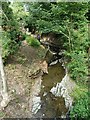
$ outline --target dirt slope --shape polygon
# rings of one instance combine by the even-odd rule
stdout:
[[[41,47],[37,48],[32,48],[34,47],[28,46],[24,41],[22,45],[20,48],[16,53],[16,54],[10,57],[9,58],[6,66],[5,67],[6,74],[8,79],[8,86],[11,96],[12,94],[12,99],[13,99],[5,109],[4,111],[0,111],[0,117],[3,118],[1,117],[8,118],[6,117],[13,118],[24,118],[31,117],[31,114],[29,106],[29,102],[31,91],[32,85],[34,81],[30,78],[30,74],[32,67],[33,69],[33,70],[37,68],[38,64],[43,58],[45,55],[46,50]]]

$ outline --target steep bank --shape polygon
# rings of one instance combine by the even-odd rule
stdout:
[[[33,70],[38,69],[40,61],[42,61],[44,56],[45,56],[46,52],[46,50],[41,47],[37,48],[33,48],[33,47],[26,45],[28,44],[23,43],[19,50],[16,53],[16,54],[9,57],[7,63],[5,67],[5,71],[7,76],[8,81],[8,86],[11,97],[12,95],[12,100],[5,109],[4,111],[0,111],[1,114],[0,119],[3,117],[6,118],[17,118],[32,117],[29,106],[29,102],[31,90],[33,81],[30,77],[30,75],[35,71]]]
[[[12,100],[3,112],[4,112],[4,117],[14,118],[35,117],[40,117],[38,116],[47,117],[56,117],[61,115],[62,116],[67,112],[67,108],[65,108],[65,106],[63,96],[55,96],[50,93],[50,90],[58,84],[56,83],[60,83],[64,76],[64,72],[65,72],[61,64],[59,63],[61,65],[51,65],[50,68],[48,75],[43,75],[44,79],[42,79],[42,74],[41,71],[39,71],[41,68],[41,61],[43,61],[44,56],[45,58],[46,51],[45,49],[41,47],[37,48],[38,49],[29,46],[24,42],[20,48],[18,52],[9,59],[7,64],[5,67],[6,74],[8,78],[8,84],[10,93],[12,96]],[[38,115],[37,113],[40,108],[42,108]],[[68,85],[61,84],[65,87]],[[41,74],[37,74],[39,73],[37,72],[38,70]],[[68,84],[66,80],[65,81],[66,83],[64,84]],[[33,115],[32,113],[36,114],[37,115]],[[31,77],[32,73],[34,75]],[[54,110],[54,115],[53,112],[53,108]],[[54,107],[51,106],[55,105],[54,106]],[[48,109],[47,111],[45,110]],[[60,87],[59,89],[61,89]],[[38,110],[37,108],[38,106]],[[64,114],[62,114],[63,112]]]

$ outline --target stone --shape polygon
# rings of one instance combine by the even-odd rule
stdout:
[[[58,60],[55,61],[50,63],[50,66],[53,65],[57,64]]]
[[[75,82],[71,80],[68,74],[66,72],[66,74],[60,83],[57,83],[56,87],[54,87],[49,91],[54,95],[60,97],[58,96],[62,96],[64,98],[65,102],[66,109],[67,108],[71,108],[73,100],[73,99],[70,95],[70,94],[74,88],[76,84],[75,83]],[[71,86],[73,87],[70,87]]]
[[[44,60],[41,65],[41,69],[43,72],[48,74],[48,63]]]
[[[47,92],[44,92],[43,96],[46,96],[47,94]]]
[[[32,112],[34,114],[36,114],[41,107],[41,102],[40,97],[35,96],[33,99]]]

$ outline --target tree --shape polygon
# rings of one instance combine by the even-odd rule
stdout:
[[[11,7],[9,6],[11,5],[10,2],[3,2],[1,3],[2,7],[1,11],[2,13],[2,20],[1,24],[2,30],[2,38],[3,36],[2,43],[3,51],[4,51],[2,55],[3,59],[6,60],[9,55],[15,53],[21,43],[21,42],[25,37],[24,32],[23,34],[21,29],[20,31],[20,27],[21,27],[18,21],[19,20],[15,18],[17,17],[15,16],[13,11]]]
[[[68,60],[68,62],[67,67],[70,75],[73,80],[83,86],[83,83],[85,86],[87,81],[88,67],[88,58],[87,51],[90,45],[90,38],[88,38],[88,24],[87,15],[86,15],[88,11],[88,2],[54,2],[50,3],[30,3],[29,8],[30,6],[30,11],[29,19],[28,23],[32,26],[35,26],[36,30],[40,31],[42,33],[47,33],[51,32],[55,34],[62,34],[63,41],[61,41],[61,37],[59,42],[63,42],[64,50],[64,55]],[[86,95],[76,101],[72,110],[71,113],[72,118],[76,116],[73,116],[76,114],[79,119],[82,117],[88,117],[88,103],[87,99],[88,99],[87,95]]]
[[[6,107],[10,100],[8,93],[7,83],[7,79],[5,74],[3,62],[2,57],[2,50],[1,41],[0,44],[0,83],[2,88],[1,91],[2,98],[3,98],[0,104],[1,109],[2,108]]]
[[[65,51],[64,55],[68,58],[70,62],[69,62],[68,66],[70,73],[71,77],[76,81],[79,82],[77,81],[85,82],[88,70],[87,67],[87,50],[90,44],[90,40],[88,38],[88,22],[85,15],[88,11],[88,3],[70,2],[55,2],[45,3],[41,2],[39,3],[30,3],[29,6],[30,10],[29,13],[29,19],[28,23],[41,33],[49,33],[51,32],[55,34],[62,34],[62,36],[59,36],[59,39],[62,44]]]

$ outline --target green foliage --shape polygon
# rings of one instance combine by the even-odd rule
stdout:
[[[50,3],[46,3],[40,2],[42,3],[30,3],[29,6],[30,10],[29,11],[29,16],[28,23],[30,23],[33,27],[34,25],[39,32],[40,30],[40,33],[49,33],[49,32],[62,34],[63,42],[63,46],[65,49],[65,54],[64,54],[70,61],[68,65],[69,70],[72,78],[76,81],[78,82],[82,82],[86,81],[87,78],[86,78],[88,70],[87,67],[87,49],[89,48],[90,44],[90,40],[88,37],[88,22],[85,16],[88,11],[88,3],[70,2],[60,2]],[[62,43],[61,39],[60,40]]]
[[[1,25],[4,31],[8,32],[9,34],[10,39],[15,40],[13,41],[17,41],[18,38],[16,38],[20,36],[18,35],[24,36],[22,35],[22,31],[20,29],[20,26],[21,28],[20,24],[16,18],[15,14],[14,16],[14,11],[13,10],[10,6],[10,3],[8,2],[2,2],[2,24]],[[18,13],[17,14],[18,16]],[[22,21],[21,22],[22,24]]]
[[[9,21],[12,21],[13,19],[12,13],[13,15],[13,13],[11,8],[9,7],[10,3],[8,2],[1,2],[2,8],[2,21],[1,25],[4,26],[8,25]],[[8,22],[7,23],[7,21],[8,21]]]
[[[2,2],[2,24],[1,22],[2,30],[2,36],[1,40],[2,38],[3,51],[2,55],[4,60],[6,60],[9,55],[15,53],[21,43],[21,40],[25,39],[25,36],[23,32],[22,34],[22,32],[19,28],[20,26],[18,22],[13,13],[12,7],[11,9],[10,7],[10,3],[8,2]]]
[[[23,27],[22,26],[24,27],[27,23],[26,22],[28,18],[28,12],[25,11],[25,7],[23,7],[27,4],[26,3],[20,2],[14,2],[14,3],[10,5],[10,9],[11,8],[13,12],[13,16],[16,21],[18,22],[19,26]]]
[[[19,45],[14,41],[9,38],[8,35],[9,37],[8,33],[3,31],[2,34],[2,39],[1,37],[2,43],[2,56],[5,61],[9,55],[15,53],[18,48]]]
[[[89,98],[88,97],[88,93],[83,94],[85,95],[82,94],[79,99],[76,100],[74,106],[71,110],[70,112],[70,116],[72,120],[76,118],[79,120],[81,120],[83,118],[87,120],[89,119],[89,111],[88,102]]]
[[[74,101],[78,100],[79,99],[83,97],[81,96],[85,96],[88,91],[88,87],[86,85],[80,84],[78,85],[76,85],[76,86],[72,92],[71,95],[74,99]]]
[[[49,33],[49,32],[62,34],[63,42],[63,47],[65,48],[65,52],[64,54],[67,59],[68,57],[69,62],[67,65],[68,69],[70,74],[74,81],[75,80],[79,84],[83,83],[82,84],[86,83],[87,79],[88,70],[87,57],[87,51],[90,45],[90,40],[88,37],[88,22],[85,15],[88,11],[88,3],[74,2],[57,2],[53,3],[30,3],[29,6],[30,7],[28,23],[32,24],[31,25],[36,27],[36,29],[42,33]],[[87,92],[79,89],[74,92],[75,102],[75,104],[70,114],[72,119],[76,116],[78,119],[85,118],[87,119],[89,110],[88,107],[88,96]],[[60,38],[60,42],[62,42],[61,40]]]
[[[89,100],[89,96],[88,87],[87,86],[83,84],[80,84],[76,86],[73,91],[71,95],[74,99],[74,104],[72,108],[71,109],[70,114],[71,120],[75,120],[76,119],[81,120],[83,118],[86,120],[88,120],[89,116],[89,103],[90,105]]]
[[[28,36],[27,35],[26,40],[28,43],[30,45],[34,47],[39,47],[40,46],[40,42],[36,39],[34,37]]]
[[[46,32],[50,32],[65,33],[68,37],[68,33],[67,24],[68,26],[71,22],[72,19],[73,26],[76,27],[77,27],[77,23],[79,23],[81,19],[85,20],[82,16],[86,13],[88,8],[87,3],[73,3],[75,2],[65,3],[62,2],[58,3],[45,3],[41,2],[39,3],[29,3],[29,8],[30,8],[29,12],[29,16],[28,23],[32,24],[32,25],[37,27],[37,29],[43,33]]]
[[[77,82],[82,82],[82,83],[86,81],[87,81],[88,67],[87,63],[86,62],[87,58],[86,60],[87,57],[85,52],[83,51],[74,51],[70,54],[68,55],[71,57],[71,61],[69,62],[68,67],[70,74],[74,81],[75,80]]]
[[[68,10],[70,11],[72,16],[68,19],[67,23],[65,22],[68,32],[68,34],[69,38],[67,39],[66,40],[64,46],[68,48],[66,49],[65,53],[65,56],[69,58],[70,60],[69,65],[68,63],[68,67],[70,72],[71,77],[77,82],[82,82],[82,83],[86,81],[87,81],[88,66],[87,61],[87,49],[89,48],[90,42],[88,38],[88,26],[87,21],[85,17],[85,15],[87,11],[87,7],[84,7],[88,4],[81,4],[82,8],[81,10],[80,6],[80,2],[78,5],[76,2],[76,5],[74,4],[75,5],[73,10],[71,12],[70,9]],[[70,6],[73,6],[73,4],[70,4]],[[77,10],[76,8],[77,5]],[[77,12],[78,11],[80,12]]]
[[[21,40],[25,39],[25,35],[21,33],[20,27],[22,30],[22,27],[28,24],[28,26],[34,28],[40,32],[41,33],[49,33],[51,32],[55,34],[62,34],[63,42],[63,46],[65,49],[65,57],[69,59],[69,62],[67,66],[69,70],[69,72],[72,78],[77,82],[82,83],[80,82],[85,83],[87,80],[88,67],[87,62],[87,51],[90,45],[90,40],[88,37],[88,22],[85,16],[88,10],[88,3],[78,2],[46,2],[48,3],[42,2],[32,2],[28,3],[29,7],[29,13],[25,12],[23,9],[23,5],[27,4],[25,3],[19,3],[17,2],[11,5],[11,8],[9,2],[2,2],[2,21],[1,25],[4,31],[2,36],[3,52],[3,58],[6,59],[9,55],[14,53],[17,49],[19,40]],[[72,119],[74,118],[72,117],[77,117],[79,119],[84,118],[88,119],[88,115],[89,111],[88,106],[88,94],[86,89],[76,88],[77,89],[73,92],[73,96],[75,100],[75,104],[70,113]],[[26,36],[26,41],[27,41],[29,45],[36,47],[40,46],[40,42],[37,39],[30,36]],[[60,42],[62,42],[61,37],[59,38]]]

